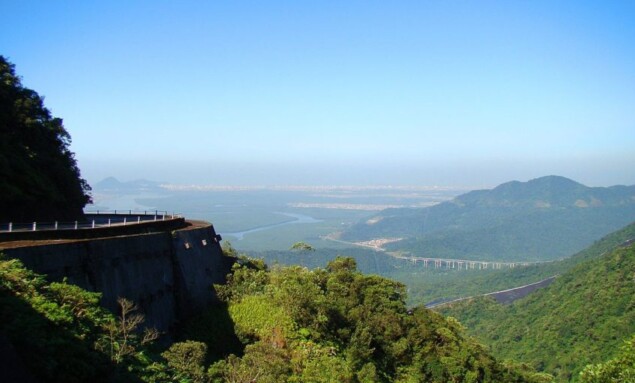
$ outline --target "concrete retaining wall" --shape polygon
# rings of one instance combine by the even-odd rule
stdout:
[[[216,296],[211,285],[225,282],[225,277],[231,269],[232,259],[223,256],[214,228],[209,224],[199,226],[172,231],[73,241],[55,244],[36,245],[25,247],[8,248],[1,250],[7,257],[20,259],[26,267],[38,273],[45,274],[49,280],[59,281],[66,277],[69,282],[91,291],[102,292],[102,306],[116,313],[118,297],[125,297],[137,303],[146,317],[146,325],[155,327],[164,333],[177,323],[215,302]]]

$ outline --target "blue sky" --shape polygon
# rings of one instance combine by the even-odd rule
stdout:
[[[590,185],[635,184],[635,3],[630,1],[491,1],[209,2],[135,1],[84,2],[2,1],[3,21],[0,25],[0,53],[13,62],[25,85],[39,92],[54,115],[63,118],[83,175],[92,183],[112,174],[124,180],[142,178],[179,183],[220,184],[425,184],[491,186],[512,179],[524,180],[548,174],[564,175]]]

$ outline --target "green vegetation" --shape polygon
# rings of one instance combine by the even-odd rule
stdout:
[[[0,340],[9,343],[17,358],[24,363],[24,369],[39,382],[79,383],[90,382],[145,382],[149,383],[186,382],[201,382],[201,362],[207,346],[201,342],[189,341],[173,344],[161,354],[151,344],[159,335],[153,329],[142,329],[144,318],[133,303],[120,298],[120,314],[116,316],[99,306],[100,294],[89,292],[65,282],[46,282],[44,277],[26,269],[20,261],[0,258]],[[25,371],[17,371],[18,375],[24,376]],[[232,352],[228,346],[224,352]]]
[[[168,345],[163,351],[148,346],[157,335],[151,331],[139,332],[143,320],[131,302],[121,300],[121,313],[117,318],[98,306],[99,294],[87,292],[66,283],[47,283],[42,277],[27,270],[16,260],[0,260],[0,335],[7,338],[30,372],[41,382],[308,382],[550,382],[550,377],[512,363],[501,364],[487,354],[480,345],[464,335],[460,324],[423,308],[408,311],[404,303],[405,290],[403,285],[380,277],[363,275],[356,270],[354,259],[338,257],[324,269],[309,270],[301,267],[276,268],[269,271],[262,261],[242,261],[235,266],[228,285],[216,286],[218,293],[228,303],[213,308],[187,324],[179,337],[186,340]]]
[[[559,277],[549,286],[508,306],[502,306],[488,298],[479,298],[439,309],[442,313],[455,317],[465,324],[469,331],[490,346],[495,356],[525,361],[540,371],[552,373],[558,381],[576,381],[584,366],[595,361],[608,359],[616,352],[625,335],[632,333],[635,326],[635,285],[632,280],[635,267],[635,246],[628,245],[615,249],[599,258],[580,263]],[[582,253],[577,256],[584,259],[589,253]],[[598,243],[598,248],[606,245],[606,241]],[[621,233],[632,230],[632,226]]]
[[[620,352],[616,357],[605,363],[587,366],[581,373],[580,381],[583,383],[605,383],[624,382],[626,383],[635,382],[635,336],[625,343]]]
[[[63,220],[72,220],[82,216],[82,209],[90,200],[90,186],[81,178],[73,153],[69,150],[70,136],[63,126],[61,118],[52,117],[50,112],[43,104],[43,99],[33,90],[23,87],[19,77],[15,74],[13,65],[0,55],[0,180],[0,222],[21,222]]]
[[[298,265],[310,268],[325,267],[329,261],[339,256],[351,257],[355,259],[361,272],[371,274],[376,274],[402,282],[408,289],[408,306],[420,305],[437,300],[450,300],[456,298],[476,295],[509,288],[538,281],[561,272],[561,262],[557,262],[513,269],[489,270],[466,270],[425,268],[422,262],[414,264],[410,261],[393,257],[385,253],[363,248],[334,249],[317,248],[309,254],[296,251],[276,251],[248,252],[249,256],[263,259],[267,264]]]
[[[309,254],[295,251],[273,251],[249,252],[249,256],[264,259],[267,264],[298,265],[310,268],[325,267],[329,261],[340,255],[354,258],[363,273],[374,274],[397,280],[405,284],[408,290],[408,304],[412,306],[425,304],[433,301],[453,299],[478,295],[519,286],[536,282],[555,275],[563,274],[579,263],[598,258],[604,253],[631,239],[635,239],[635,223],[598,240],[587,248],[572,256],[559,261],[548,262],[514,269],[464,270],[425,268],[421,262],[414,264],[409,261],[392,257],[385,253],[359,247],[339,249],[317,248]]]
[[[141,318],[130,310],[135,307],[128,306],[128,313],[134,321],[118,319],[98,305],[101,294],[88,292],[67,283],[46,283],[43,277],[25,269],[19,261],[1,259],[0,264],[0,333],[6,336],[31,373],[41,382],[104,382],[114,379],[133,381],[128,374],[135,367],[143,364],[142,340],[133,331],[141,322]]]
[[[389,209],[369,219],[367,212],[315,208],[300,210],[318,219],[309,236],[301,224],[282,226],[274,234],[259,232],[249,240],[259,242],[264,235],[272,246],[291,249],[261,253],[271,263],[304,265],[267,267],[264,261],[239,258],[226,285],[213,286],[222,302],[182,325],[171,344],[154,345],[158,332],[143,328],[144,318],[134,303],[121,298],[117,315],[99,307],[100,295],[63,282],[50,282],[25,268],[19,261],[0,258],[0,341],[39,382],[195,382],[206,383],[235,382],[365,382],[533,382],[572,381],[587,383],[635,381],[635,337],[618,350],[621,341],[635,329],[635,246],[635,223],[609,236],[570,258],[517,269],[479,271],[437,270],[367,249],[321,248],[342,245],[319,237],[346,228],[352,220],[364,219],[342,235],[348,240],[406,236],[404,240],[388,244],[386,248],[428,257],[485,260],[551,260],[563,257],[635,218],[635,187],[590,188],[561,177],[550,176],[524,183],[510,182],[489,191],[475,191],[426,209]],[[90,199],[88,184],[81,178],[61,119],[53,117],[37,93],[23,86],[11,63],[0,55],[0,221],[20,221],[77,219]],[[290,212],[289,198],[308,198],[305,194],[290,192],[274,201],[255,209],[244,201],[254,194],[231,192],[226,205],[215,206],[214,214],[226,214],[236,231],[283,223],[294,219],[274,211]],[[484,296],[441,309],[448,317],[421,307],[407,309],[407,290],[413,303],[475,295],[533,282],[560,273],[554,284],[506,307]],[[466,333],[456,316],[491,349],[491,353]],[[353,205],[373,196],[336,196]],[[291,205],[319,206],[324,195],[309,195],[316,202]],[[407,284],[358,271],[395,277]],[[407,197],[384,195],[384,202]],[[110,187],[123,187],[115,180],[106,180]],[[207,194],[188,193],[196,198],[207,199]],[[235,250],[228,246],[225,253],[238,257]],[[353,257],[335,257],[342,251]],[[142,181],[138,185],[158,186]]]
[[[514,261],[551,260],[565,257],[591,244],[593,240],[609,233],[635,220],[635,186],[616,186],[608,188],[590,188],[562,177],[548,176],[524,183],[514,182],[503,184],[491,190],[474,191],[457,197],[451,201],[423,209],[389,209],[370,219],[353,226],[343,234],[343,238],[349,240],[363,240],[396,237],[404,240],[387,244],[386,248],[393,251],[404,251],[423,257],[465,259],[493,261],[498,260]]]
[[[307,251],[315,251],[315,248],[311,245],[305,242],[302,241],[294,243],[291,247],[291,250],[294,251],[306,252]]]
[[[230,356],[212,365],[210,372],[215,381],[305,382],[494,382],[549,381],[549,377],[496,362],[475,342],[464,336],[459,324],[423,308],[408,311],[405,304],[405,289],[403,285],[377,276],[366,276],[357,271],[355,261],[350,258],[337,258],[324,269],[319,268],[312,271],[298,266],[267,269],[263,262],[245,262],[236,265],[227,285],[215,287],[228,304],[228,309],[238,337],[245,346],[243,356]]]
[[[603,254],[611,251],[620,245],[635,239],[635,224],[630,224],[624,228],[608,235],[576,254],[563,260],[510,269],[492,270],[474,272],[456,271],[437,272],[417,269],[393,271],[382,275],[398,280],[407,285],[409,289],[409,303],[414,305],[426,303],[437,300],[449,300],[462,297],[474,296],[507,289],[536,282],[555,275],[563,274],[575,266],[586,261],[598,258]]]
[[[355,247],[357,248],[334,249],[328,248],[316,248],[309,253],[295,250],[248,252],[249,257],[262,259],[268,264],[272,265],[277,264],[290,266],[295,265],[307,267],[311,269],[318,268],[325,268],[330,261],[339,256],[344,255],[355,259],[360,271],[370,274],[376,274],[385,276],[404,267],[409,267],[410,263],[406,261],[396,259],[383,253],[363,248]]]

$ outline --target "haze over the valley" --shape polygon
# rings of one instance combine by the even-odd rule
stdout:
[[[635,75],[635,5],[631,2],[364,2],[330,3],[278,2],[84,2],[66,3],[20,1],[3,3],[4,20],[0,25],[0,52],[13,62],[25,85],[44,95],[53,115],[63,117],[83,176],[93,184],[110,175],[124,181],[142,178],[178,184],[229,185],[437,185],[490,188],[513,179],[524,181],[549,174],[562,175],[591,186],[635,184]]]

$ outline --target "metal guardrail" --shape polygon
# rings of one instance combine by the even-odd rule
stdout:
[[[149,211],[118,210],[108,211],[99,210],[85,212],[86,220],[82,221],[61,222],[57,221],[52,222],[8,223],[0,223],[0,233],[34,231],[76,230],[85,229],[92,229],[104,227],[123,226],[137,224],[144,222],[157,221],[163,221],[178,218],[182,218],[182,215],[159,210]]]
[[[86,215],[138,215],[147,216],[151,215],[162,216],[181,217],[181,215],[173,212],[171,213],[167,211],[159,210],[98,210],[88,210],[83,212]]]

